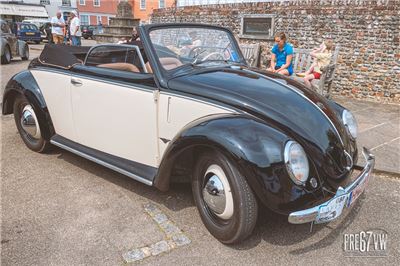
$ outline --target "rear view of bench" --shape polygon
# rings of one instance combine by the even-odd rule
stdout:
[[[330,62],[328,66],[323,69],[323,72],[319,80],[315,78],[311,83],[313,88],[319,93],[324,96],[329,97],[336,67],[337,61],[338,56],[340,47],[337,45],[334,51]],[[310,54],[312,50],[308,49],[302,49],[294,48],[293,67],[294,73],[303,73],[309,69],[314,60]],[[294,74],[292,77],[297,80],[301,80],[303,79],[298,77]],[[327,87],[326,93],[325,91],[325,87]]]
[[[249,66],[253,67],[257,67],[258,65],[260,53],[260,44],[241,44],[240,47],[241,51]]]

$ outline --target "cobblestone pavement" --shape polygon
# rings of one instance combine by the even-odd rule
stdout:
[[[289,225],[286,217],[278,216],[261,207],[259,220],[252,236],[240,245],[228,246],[221,244],[210,235],[203,225],[192,200],[190,185],[174,184],[168,192],[161,192],[65,151],[56,148],[48,154],[38,154],[27,149],[18,134],[12,116],[1,117],[2,144],[1,160],[1,265],[118,265],[134,261],[142,255],[140,264],[159,265],[218,265],[258,265],[273,264],[288,265],[308,263],[333,265],[350,263],[361,264],[375,263],[393,265],[400,265],[400,179],[380,174],[371,180],[362,201],[356,204],[352,210],[336,221],[325,225],[315,225],[310,233],[310,225]],[[382,258],[346,257],[343,251],[343,233],[355,233],[376,228],[388,231],[388,255]],[[2,90],[6,81],[15,73],[26,67],[27,63],[16,60],[7,66],[1,66]],[[344,99],[338,101],[349,107],[359,118],[364,103],[355,104]],[[365,112],[365,122],[360,122],[360,139],[368,131],[368,112]],[[373,145],[377,157],[381,147],[387,140]],[[392,107],[377,105],[375,110],[385,110]],[[391,122],[392,113],[384,111]],[[379,129],[379,117],[374,124]],[[373,105],[365,102],[366,108]],[[382,163],[386,160],[382,153]],[[384,137],[376,136],[379,141]]]

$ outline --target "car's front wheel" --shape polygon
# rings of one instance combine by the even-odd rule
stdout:
[[[32,106],[24,96],[20,95],[15,99],[13,109],[15,122],[20,135],[27,147],[34,151],[39,152],[45,152],[50,147],[50,143],[42,137],[38,119],[34,110]]]
[[[8,45],[7,44],[4,48],[4,53],[1,57],[1,64],[9,64],[11,60],[11,53],[10,49]]]
[[[258,210],[257,201],[251,189],[245,179],[231,161],[221,153],[217,151],[201,154],[197,161],[192,182],[192,187],[194,198],[196,204],[203,222],[211,234],[220,241],[226,244],[231,244],[239,242],[243,240],[251,234],[255,226],[257,220]]]

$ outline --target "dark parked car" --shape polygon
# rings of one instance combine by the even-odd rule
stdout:
[[[96,27],[94,26],[88,26],[84,25],[86,26],[82,26],[81,30],[82,34],[82,37],[85,39],[87,39],[92,38],[93,40],[94,32],[96,29]]]
[[[1,57],[1,64],[6,64],[10,63],[11,59],[16,56],[20,56],[22,60],[29,60],[29,48],[28,44],[24,41],[18,40],[14,34],[12,33],[11,29],[6,21],[0,20],[0,35]]]
[[[40,28],[41,37],[41,41],[47,40],[46,41],[49,43],[53,43],[53,39],[51,31],[52,27],[50,22],[46,22],[48,23],[44,23]]]
[[[290,78],[248,66],[231,31],[222,27],[194,24],[157,24],[138,27],[141,44],[101,44],[91,47],[72,47],[47,45],[38,60],[34,60],[28,69],[14,76],[7,84],[3,98],[3,115],[13,114],[18,130],[27,147],[34,151],[43,152],[52,144],[128,176],[138,181],[165,191],[175,179],[191,182],[194,200],[203,222],[212,235],[222,242],[229,244],[239,242],[251,234],[257,221],[258,204],[263,204],[275,212],[286,215],[290,223],[323,223],[339,218],[345,208],[351,208],[364,191],[374,166],[374,156],[366,149],[362,150],[367,163],[361,171],[353,174],[357,160],[357,124],[351,112],[333,101],[327,99]],[[189,34],[195,42],[178,42]]]
[[[26,23],[17,22],[15,25],[16,35],[19,40],[28,41],[34,42],[38,44],[41,42],[41,35],[40,31],[36,25],[31,23]]]

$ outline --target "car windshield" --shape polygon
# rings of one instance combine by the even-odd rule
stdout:
[[[150,32],[150,38],[159,60],[164,69],[171,70],[183,65],[212,65],[224,63],[240,63],[241,61],[232,36],[227,31],[215,28],[187,27],[174,27],[172,28],[159,28],[155,29]]]

